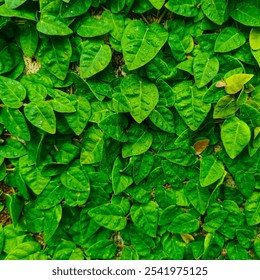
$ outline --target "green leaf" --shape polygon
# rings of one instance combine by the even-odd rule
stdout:
[[[203,188],[212,184],[222,177],[224,174],[224,167],[221,161],[220,161],[215,157],[212,155],[204,157],[200,160],[200,183]]]
[[[102,15],[102,19],[98,19],[93,17],[87,16],[82,20],[78,29],[77,30],[77,34],[78,34],[83,37],[87,37],[89,38],[99,36],[101,36],[108,33],[111,29],[111,25],[107,22],[103,20],[102,21],[103,17]]]
[[[219,25],[222,25],[226,20],[228,18],[227,11],[228,4],[226,0],[202,0],[201,5],[202,10],[203,12],[210,20]]]
[[[228,52],[238,48],[242,46],[246,41],[246,39],[244,35],[235,28],[233,27],[226,27],[221,31],[216,40],[214,50],[215,52],[219,52],[223,53],[224,52]]]
[[[199,213],[203,215],[205,213],[208,206],[208,202],[210,198],[210,193],[208,189],[204,188],[201,187],[196,181],[192,180],[191,179],[185,187],[185,191],[189,200],[191,203]]]
[[[44,34],[49,35],[62,36],[66,36],[72,34],[73,32],[63,21],[59,20],[59,18],[53,15],[44,15],[46,14],[42,15],[40,20],[37,24],[36,27],[38,31]]]
[[[237,244],[234,242],[229,242],[226,248],[228,256],[230,260],[248,260],[249,258],[248,252],[239,244]]]
[[[18,224],[18,221],[24,205],[23,200],[16,194],[11,194],[6,196],[6,206],[10,215],[12,222],[15,228]]]
[[[55,134],[56,130],[56,120],[54,112],[51,105],[48,102],[44,101],[40,101],[36,102],[32,102],[28,103],[24,109],[24,113],[26,117],[34,126],[39,128],[42,130],[47,132],[51,134]]]
[[[175,98],[175,107],[182,118],[189,127],[193,131],[197,130],[206,117],[210,109],[211,105],[203,102],[203,98],[208,89],[204,88],[199,89],[195,86],[192,86],[191,82],[187,81],[183,81],[174,86],[173,90]]]
[[[90,0],[83,0],[85,1],[79,0],[71,0],[69,1],[64,1],[62,4],[61,9],[61,13],[62,17],[66,18],[75,17],[81,15],[82,15],[88,11],[91,6],[92,1]],[[65,2],[67,3],[64,3]]]
[[[198,9],[197,7],[198,1],[194,0],[169,0],[164,6],[172,12],[185,17],[193,17],[197,15],[198,13]]]
[[[122,169],[123,171],[124,166],[122,162],[119,157],[117,157],[114,163],[112,173],[112,184],[113,190],[115,194],[116,195],[122,192],[130,186],[133,182],[133,181],[132,177],[128,176],[129,175],[122,174]]]
[[[246,201],[245,208],[246,221],[249,226],[251,226],[258,225],[260,222],[260,193],[254,192],[250,198]]]
[[[98,128],[94,126],[91,126],[85,133],[83,137],[83,146],[80,157],[81,164],[91,164],[96,163],[101,161],[102,157],[104,142],[103,136],[103,132]]]
[[[62,215],[62,208],[60,204],[57,205],[47,210],[45,210],[44,217],[44,241],[47,242],[53,236],[57,229],[59,225]]]
[[[6,7],[9,9],[15,9],[22,5],[22,4],[26,2],[26,0],[5,0]]]
[[[216,75],[218,73],[219,67],[219,63],[217,58],[216,57],[210,58],[210,55],[206,53],[199,53],[194,59],[193,65],[193,69],[196,85],[199,88],[201,88],[208,84]]]
[[[39,252],[41,247],[40,243],[39,243],[35,241],[28,241],[19,244],[6,256],[5,260],[36,260],[37,258],[38,252]]]
[[[252,50],[259,50],[260,48],[260,28],[252,28],[250,32],[249,39],[249,43]]]
[[[84,43],[83,49],[80,58],[80,71],[81,77],[85,79],[93,76],[107,67],[111,60],[112,55],[111,48],[100,40],[96,40],[92,39],[94,40],[89,40]]]
[[[58,37],[51,37],[47,38],[41,38],[40,45],[36,53],[36,55],[42,65],[52,74],[59,79],[64,80],[66,78],[70,63],[70,59],[72,54],[72,49],[70,41],[67,37],[62,38]]]
[[[165,2],[165,0],[149,0],[150,3],[158,10],[160,10],[163,6]]]
[[[19,170],[22,177],[25,182],[31,189],[36,195],[39,195],[47,185],[50,181],[50,177],[45,177],[41,175],[41,170],[42,166],[36,166],[32,165],[28,159],[28,155],[24,156],[19,159]]]
[[[230,94],[234,94],[241,90],[246,83],[252,79],[254,75],[250,74],[235,74],[229,77],[225,80],[226,85],[225,87],[226,93]]]
[[[155,237],[157,232],[158,216],[158,207],[157,203],[151,201],[147,204],[143,205],[134,204],[131,208],[130,212],[134,225],[148,235],[148,236]]]
[[[9,138],[7,138],[4,145],[1,145],[0,153],[0,157],[1,156],[5,158],[10,158],[10,159],[14,158],[18,158],[23,156],[28,153],[24,145],[19,141],[15,139]]]
[[[30,132],[25,119],[22,113],[17,109],[15,109],[9,108],[5,106],[2,110],[2,115],[4,123],[5,126],[8,131],[15,136],[22,139],[26,141],[30,141],[31,137]]]
[[[153,136],[152,135],[147,129],[144,125],[141,125],[133,124],[128,131],[128,142],[124,143],[122,149],[122,157],[124,158],[136,155],[139,155],[145,152],[149,149],[151,145],[153,140]]]
[[[231,96],[227,95],[226,95],[219,99],[214,109],[213,116],[214,119],[221,118],[227,118],[235,114],[235,113],[239,108],[239,106],[237,104],[236,99]]]
[[[126,117],[124,115],[120,114],[113,114],[103,119],[99,124],[99,126],[104,132],[106,134],[110,137],[118,141],[123,142],[127,142],[128,138],[126,131],[126,129],[128,125],[128,121]]]
[[[223,142],[226,151],[230,158],[233,159],[238,155],[241,153],[241,152],[249,142],[251,137],[250,129],[246,123],[236,117],[231,117],[233,118],[226,119],[221,128],[221,138]]]
[[[15,17],[29,20],[34,21],[36,21],[36,10],[34,5],[31,5],[31,7],[26,6],[26,7],[27,8],[21,7],[17,9],[9,9],[6,4],[4,4],[0,6],[0,16],[9,17]],[[31,4],[33,4],[32,2]]]
[[[74,131],[76,135],[80,135],[84,130],[85,129],[91,115],[91,107],[89,101],[84,97],[79,97],[73,102],[73,106],[76,110],[76,112],[68,114],[65,114],[65,118],[67,121],[70,128]]]
[[[1,76],[0,77],[0,98],[5,105],[9,107],[14,109],[19,108],[21,107],[23,103],[22,102],[25,98],[26,97],[26,93],[25,89],[21,84],[21,83],[15,80]]]
[[[76,167],[70,166],[67,171],[63,173],[62,174],[60,178],[63,185],[69,189],[77,191],[88,192],[89,194],[90,190],[90,185],[89,178],[85,176],[85,173],[78,167]]]
[[[127,222],[125,217],[124,217],[122,208],[120,206],[113,204],[104,204],[102,205],[101,205],[91,209],[88,213],[91,218],[98,224],[106,228],[114,231],[118,231],[124,229],[126,226]]]
[[[256,238],[254,241],[254,250],[258,257],[259,259],[260,257],[260,238]]]
[[[18,38],[22,50],[24,54],[28,57],[33,57],[37,49],[38,45],[38,36],[37,31],[34,24],[30,22],[28,22],[26,23],[18,26],[19,33]]]
[[[168,231],[172,233],[176,233],[183,234],[191,233],[197,231],[199,228],[200,227],[199,222],[194,216],[188,213],[183,213],[185,214],[181,214],[174,218],[171,223],[168,227]]]
[[[159,51],[165,43],[168,37],[168,33],[162,26],[157,23],[154,23],[147,25],[142,21],[138,20],[132,20],[125,28],[121,42],[124,59],[129,70],[134,70],[144,65],[154,58]]]
[[[167,258],[167,259],[178,260],[183,260],[183,259],[185,252],[185,243],[181,241],[178,237],[174,236],[175,237],[170,236],[166,236],[168,237],[166,238],[162,241],[163,251],[166,254]]]
[[[107,10],[102,13],[102,20],[108,24],[106,25],[110,25],[111,29],[110,31],[110,35],[115,39],[119,41],[121,41],[122,35],[123,37],[124,25],[124,17],[120,14],[116,14],[112,13]]]
[[[223,210],[219,211],[217,210],[212,212],[207,215],[204,221],[203,229],[208,232],[213,233],[221,227],[224,223],[228,215],[228,212]]]
[[[150,113],[149,118],[155,126],[156,126],[162,130],[170,133],[174,133],[175,132],[175,128],[174,117],[171,111],[167,108],[163,106],[158,106]]]
[[[96,243],[90,246],[86,252],[88,256],[90,256],[92,260],[96,259],[107,260],[111,259],[116,255],[117,249],[116,245],[115,244],[112,240],[101,240]]]
[[[56,248],[53,257],[54,260],[84,260],[84,255],[82,251],[80,249],[76,247],[76,244],[70,241],[65,241],[64,239]]]
[[[36,207],[39,209],[48,209],[53,207],[60,203],[64,198],[65,192],[65,187],[55,180],[54,181],[50,181],[41,193],[37,196],[36,203]]]
[[[157,89],[155,85],[147,80],[142,79],[135,75],[130,75],[122,79],[121,84],[121,95],[124,99],[129,108],[129,112],[137,123],[143,122],[149,115],[157,104],[159,98]]]
[[[58,96],[56,97],[50,101],[51,106],[52,106],[54,111],[62,113],[72,113],[76,111],[76,110],[71,101],[67,98],[63,96]]]
[[[133,156],[133,177],[135,184],[138,184],[144,179],[148,176],[153,166],[154,161],[154,157],[152,153],[150,152],[146,152],[141,155],[137,156]]]
[[[260,25],[260,9],[259,9],[255,6],[249,3],[244,2],[242,3],[238,3],[236,7],[231,13],[231,17],[235,20],[244,25],[248,26],[252,26],[259,27]]]

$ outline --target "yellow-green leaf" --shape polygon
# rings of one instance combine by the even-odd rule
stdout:
[[[240,91],[246,83],[250,80],[251,80],[254,75],[252,74],[236,74],[229,77],[225,80],[226,84],[225,88],[226,92],[226,93],[230,94],[234,94]]]

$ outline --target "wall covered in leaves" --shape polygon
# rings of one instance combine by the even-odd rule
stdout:
[[[0,0],[0,221],[0,259],[105,259],[181,259],[260,259],[260,149],[260,0],[213,0]]]

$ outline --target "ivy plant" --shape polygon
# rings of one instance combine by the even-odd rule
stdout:
[[[229,0],[84,0],[0,0],[0,245],[0,259],[57,260],[109,259],[132,260],[198,259],[211,260],[260,259],[260,148],[260,2],[256,0],[241,1]]]

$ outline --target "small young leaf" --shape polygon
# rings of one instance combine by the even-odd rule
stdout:
[[[241,90],[246,83],[252,79],[254,75],[252,74],[234,74],[226,79],[225,82],[226,84],[225,89],[228,94],[234,94]]]

